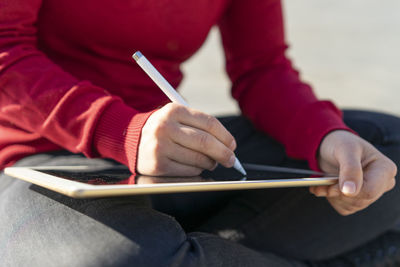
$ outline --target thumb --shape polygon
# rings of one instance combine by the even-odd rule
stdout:
[[[343,194],[347,196],[356,196],[360,191],[362,187],[363,183],[363,172],[361,163],[361,159],[354,154],[349,154],[347,155],[343,155],[338,158],[339,166],[339,181],[340,189]]]

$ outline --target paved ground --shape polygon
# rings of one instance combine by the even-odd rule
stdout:
[[[400,1],[394,0],[379,1],[373,0],[327,0],[323,1],[317,0],[300,1],[296,0],[284,0],[288,40],[291,47],[289,54],[301,72],[304,79],[312,84],[318,96],[334,100],[341,107],[354,107],[384,111],[400,115],[400,107],[398,103],[400,94]],[[237,108],[234,102],[230,100],[229,91],[230,84],[223,70],[223,57],[219,42],[218,32],[214,29],[210,35],[205,46],[183,67],[187,75],[181,87],[182,92],[193,106],[213,114],[217,114],[237,112]]]

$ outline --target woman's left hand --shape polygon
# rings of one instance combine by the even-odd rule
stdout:
[[[310,192],[319,197],[326,197],[329,202],[336,211],[342,215],[349,215],[366,208],[382,196],[386,192],[392,189],[395,185],[395,176],[397,172],[397,167],[392,161],[381,153],[369,143],[348,131],[338,130],[330,133],[325,137],[320,145],[318,159],[319,165],[322,170],[327,173],[339,173],[339,183],[331,186],[324,186],[310,187]]]

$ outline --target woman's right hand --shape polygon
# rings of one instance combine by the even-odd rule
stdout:
[[[219,163],[228,168],[233,166],[235,159],[234,151],[236,147],[236,143],[233,137],[218,120],[214,117],[181,105],[170,103],[155,112],[150,116],[142,129],[138,152],[136,169],[140,174],[156,176],[193,176],[198,175],[205,169],[212,170]]]

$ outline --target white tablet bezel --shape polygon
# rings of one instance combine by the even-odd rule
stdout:
[[[289,187],[300,187],[324,185],[331,185],[337,183],[338,177],[301,178],[279,179],[235,181],[192,182],[178,183],[137,184],[93,185],[66,179],[41,172],[39,170],[84,170],[95,166],[44,166],[42,167],[9,167],[4,170],[5,174],[43,187],[66,195],[75,198],[106,197],[128,195],[153,194],[189,192],[212,191],[240,190],[270,188]]]

